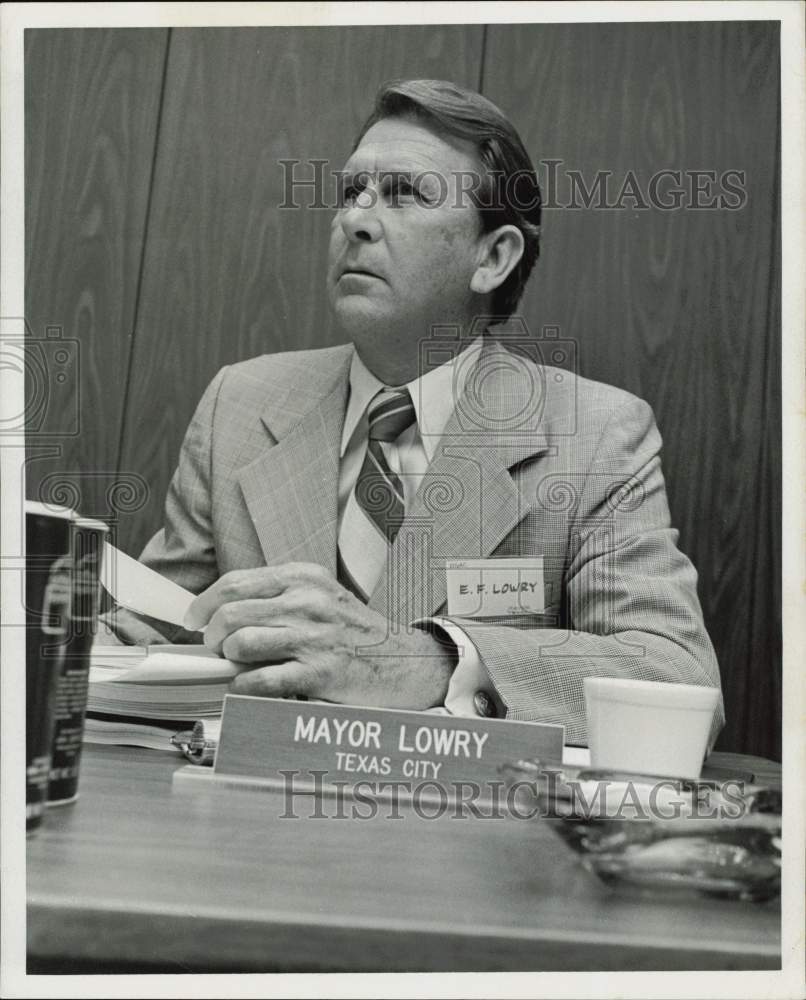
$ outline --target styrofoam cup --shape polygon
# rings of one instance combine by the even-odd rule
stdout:
[[[596,768],[698,780],[700,775],[714,712],[721,692],[718,688],[672,683],[610,678],[585,678],[583,682],[591,763]]]

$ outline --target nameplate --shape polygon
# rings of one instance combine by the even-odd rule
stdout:
[[[220,738],[214,766],[215,776],[243,778],[287,785],[293,776],[294,784],[353,786],[359,782],[378,784],[382,782],[408,783],[412,787],[428,781],[447,787],[462,782],[483,783],[500,779],[498,768],[506,762],[532,757],[561,762],[565,732],[562,725],[461,717],[422,712],[381,709],[235,695],[226,696]]]
[[[543,556],[470,560],[448,560],[446,566],[448,615],[471,618],[543,614],[546,608],[543,562]]]

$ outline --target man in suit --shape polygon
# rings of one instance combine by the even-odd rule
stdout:
[[[383,87],[344,171],[344,198],[333,220],[327,281],[331,307],[349,346],[259,357],[220,371],[207,390],[188,430],[166,503],[164,524],[140,559],[198,595],[184,625],[202,631],[208,647],[250,667],[233,681],[235,692],[269,696],[305,695],[339,702],[416,709],[445,706],[449,711],[564,723],[569,742],[586,740],[581,680],[587,676],[629,677],[719,686],[718,669],[697,599],[695,570],[675,545],[660,465],[660,439],[649,407],[633,396],[544,364],[540,344],[511,318],[537,257],[540,210],[538,180],[518,134],[498,109],[477,94],[436,81],[409,81]],[[468,607],[455,560],[483,560],[477,579],[529,580],[531,596]],[[127,641],[188,641],[188,634],[120,613],[117,630]]]

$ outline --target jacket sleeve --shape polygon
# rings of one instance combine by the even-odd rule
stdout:
[[[178,464],[169,486],[165,503],[163,526],[150,540],[139,557],[142,563],[195,594],[201,593],[219,577],[212,527],[211,467],[214,415],[227,368],[223,368],[214,378],[201,398],[182,443]],[[136,615],[126,609],[116,608],[106,614],[104,620],[118,638],[128,643],[143,645],[166,643],[200,643],[201,633],[189,633],[177,626]]]
[[[620,677],[720,687],[719,668],[704,624],[696,588],[697,572],[677,546],[678,531],[672,529],[659,455],[661,440],[649,405],[633,397],[611,414],[593,452],[593,458],[579,488],[572,525],[564,586],[567,628],[526,629],[478,624],[469,619],[454,618],[478,651],[510,718],[565,724],[567,742],[587,742],[582,681],[587,676]],[[711,745],[725,721],[721,698],[711,731]]]

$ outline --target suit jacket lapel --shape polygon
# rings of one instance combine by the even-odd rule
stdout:
[[[314,365],[302,372],[298,369],[280,370],[276,386],[266,386],[271,399],[260,416],[269,433],[266,450],[240,472],[238,478],[268,566],[291,561],[313,561],[336,572],[336,541],[340,442],[347,398],[349,365],[352,351],[346,348],[342,359],[334,366],[331,354],[328,369],[319,371]]]
[[[545,451],[549,445],[539,432],[541,399],[535,397],[535,377],[524,379],[519,364],[496,363],[513,357],[496,343],[486,345],[478,364],[486,366],[484,393],[492,408],[476,405],[469,395],[475,383],[472,378],[448,423],[413,504],[392,547],[385,572],[371,597],[370,606],[396,621],[407,622],[435,613],[446,599],[445,560],[488,557],[526,513],[517,485],[508,471],[519,462]],[[495,409],[503,400],[506,414],[527,414],[526,420],[506,422]]]

